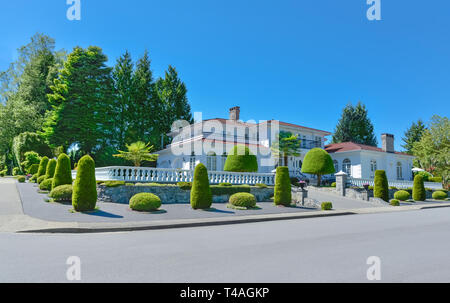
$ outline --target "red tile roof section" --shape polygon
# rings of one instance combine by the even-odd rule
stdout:
[[[344,143],[340,143],[330,144],[325,146],[325,150],[329,153],[341,152],[359,150],[364,150],[380,152],[384,152],[381,148],[352,142],[342,142]],[[395,154],[411,156],[411,155],[405,153],[399,152],[395,152]]]

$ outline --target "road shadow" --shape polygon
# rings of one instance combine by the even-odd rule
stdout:
[[[123,218],[123,216],[114,214],[112,213],[107,212],[100,210],[96,210],[98,211],[88,212],[80,212],[87,215],[103,217],[112,218]]]
[[[233,214],[236,212],[226,210],[222,210],[215,208],[210,208],[208,209],[204,209],[203,211],[207,212],[222,213]]]

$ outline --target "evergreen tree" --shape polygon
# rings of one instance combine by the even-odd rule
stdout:
[[[426,128],[425,124],[420,120],[418,120],[417,123],[413,122],[410,128],[409,127],[405,133],[404,132],[404,137],[401,139],[406,143],[402,146],[408,154],[412,154],[412,151],[414,143],[420,141],[424,132]]]
[[[77,144],[83,153],[94,154],[103,146],[109,146],[114,132],[114,106],[112,94],[111,68],[106,66],[107,58],[99,47],[92,46],[86,49],[76,47],[68,57],[60,74],[51,87],[52,93],[47,96],[55,109],[47,120],[44,127],[44,135],[53,146],[63,146],[65,150],[73,144]]]
[[[368,116],[368,112],[365,106],[360,102],[355,106],[348,104],[344,109],[341,118],[337,125],[333,136],[332,143],[351,142],[373,146],[377,146],[377,141],[374,132],[374,128]]]

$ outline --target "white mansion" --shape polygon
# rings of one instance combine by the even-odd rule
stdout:
[[[162,150],[157,152],[159,156],[157,164],[157,168],[167,168],[189,170],[193,170],[198,163],[204,163],[209,171],[223,171],[226,156],[235,145],[246,145],[257,156],[259,169],[257,173],[270,173],[279,165],[288,166],[291,176],[300,175],[303,158],[310,149],[317,147],[326,149],[334,160],[336,171],[342,170],[355,178],[373,178],[375,169],[385,169],[389,180],[409,180],[411,177],[412,161],[414,157],[393,151],[393,135],[384,134],[382,138],[383,142],[383,148],[372,147],[349,142],[329,145],[325,146],[326,136],[332,135],[330,132],[275,120],[262,121],[258,123],[253,121],[244,122],[239,119],[240,113],[240,107],[232,107],[229,113],[229,119],[218,118],[201,121],[190,125],[186,124],[178,127],[169,134],[173,138],[171,143]],[[301,148],[299,157],[290,156],[287,163],[273,155],[271,147],[277,138],[278,133],[283,131],[297,135],[301,142]]]

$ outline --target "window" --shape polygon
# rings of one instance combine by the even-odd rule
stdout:
[[[348,158],[343,161],[342,168],[343,172],[347,173],[350,177],[351,175],[351,162]]]
[[[195,155],[196,154],[192,153],[189,161],[189,168],[190,170],[194,170],[195,169],[196,161]]]
[[[371,171],[370,178],[374,178],[375,174],[375,172],[377,169],[377,161],[375,160],[371,160],[370,163],[370,167]]]
[[[306,137],[304,134],[301,141],[302,145],[302,148],[306,148]]]
[[[320,148],[322,144],[321,145],[322,140],[321,142],[321,137],[317,136],[315,138],[315,147],[319,147]]]
[[[217,170],[217,166],[216,155],[214,152],[209,152],[207,156],[207,167],[208,171],[215,171]]]
[[[227,158],[227,154],[226,153],[222,153],[224,154],[221,156],[221,163],[222,161],[221,165],[223,171],[224,169],[225,163]]]
[[[397,162],[397,179],[399,180],[403,180],[402,171],[402,164],[401,162]]]
[[[334,160],[333,162],[334,164],[335,172],[339,172],[339,164],[337,160]]]

